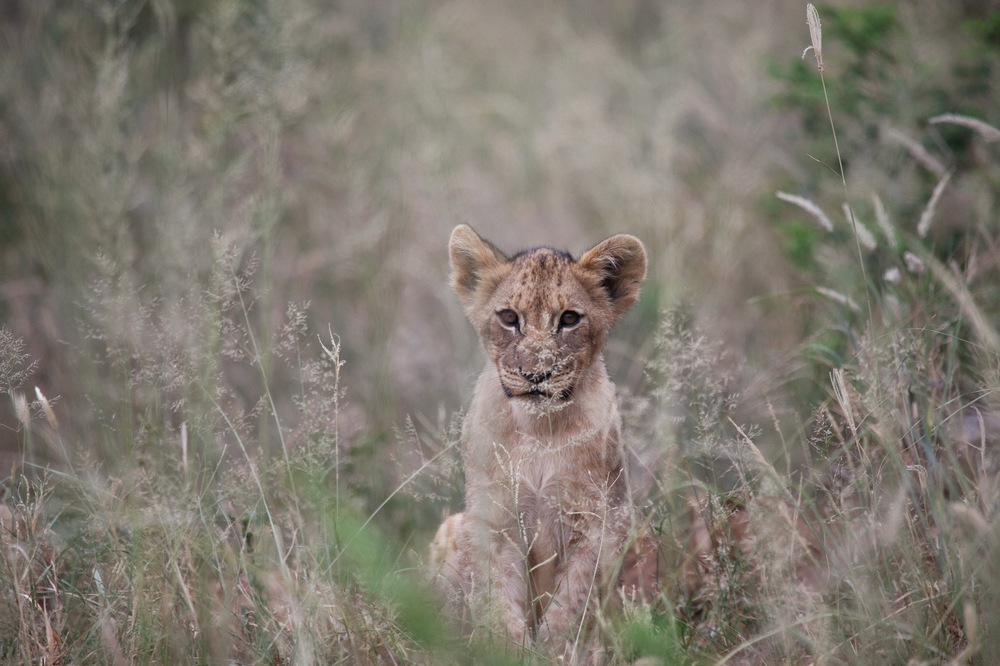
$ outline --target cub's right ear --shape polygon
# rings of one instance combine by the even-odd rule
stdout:
[[[449,246],[451,269],[451,285],[467,309],[472,309],[478,300],[477,296],[490,295],[502,276],[501,268],[508,263],[508,258],[497,248],[477,234],[470,226],[462,224],[455,227],[450,237]]]

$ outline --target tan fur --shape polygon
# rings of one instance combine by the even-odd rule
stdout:
[[[615,388],[605,369],[602,350],[610,328],[635,300],[647,266],[643,245],[633,236],[617,235],[592,248],[577,261],[566,254],[543,247],[508,257],[464,224],[454,229],[450,240],[451,280],[489,359],[478,382],[463,429],[462,452],[466,483],[466,511],[449,517],[437,532],[431,558],[440,572],[440,584],[454,602],[453,611],[473,626],[487,626],[514,642],[561,655],[586,632],[616,579],[632,519]]]

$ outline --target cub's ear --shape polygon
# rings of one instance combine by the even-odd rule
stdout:
[[[598,274],[602,288],[607,292],[616,317],[620,317],[638,298],[639,286],[646,273],[646,254],[642,243],[636,237],[626,234],[619,234],[605,240],[586,252],[578,262],[581,267]]]
[[[477,294],[485,290],[492,291],[498,276],[498,269],[508,262],[508,258],[497,248],[477,234],[470,226],[462,224],[455,227],[449,240],[449,250],[451,269],[451,285],[467,309],[473,308],[477,300]]]

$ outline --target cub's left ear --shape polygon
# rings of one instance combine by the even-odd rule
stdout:
[[[605,240],[586,252],[577,263],[584,269],[598,273],[601,285],[608,295],[616,317],[620,317],[638,298],[639,286],[646,273],[646,254],[642,243],[636,237],[626,234],[619,234]]]

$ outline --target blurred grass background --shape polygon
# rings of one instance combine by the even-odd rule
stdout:
[[[792,658],[826,649],[837,660],[943,660],[964,651],[986,664],[1000,627],[989,585],[997,582],[996,462],[997,198],[1000,162],[990,133],[930,118],[953,112],[997,125],[1000,8],[989,0],[832,3],[823,7],[825,78],[848,184],[842,185],[820,81],[808,45],[804,5],[786,0],[736,3],[643,0],[554,2],[233,0],[11,0],[0,7],[0,380],[0,464],[6,475],[7,537],[31,557],[6,559],[12,590],[30,582],[33,592],[5,599],[11,620],[0,626],[2,659],[269,661],[422,659],[450,645],[441,626],[421,624],[424,594],[409,577],[444,509],[462,506],[454,425],[482,362],[476,340],[447,284],[447,233],[463,221],[508,251],[545,243],[579,253],[612,233],[632,232],[646,243],[651,269],[640,303],[618,327],[605,356],[628,405],[636,453],[649,465],[649,513],[673,516],[682,504],[662,461],[727,460],[749,438],[774,472],[790,490],[794,516],[809,514],[823,567],[841,572],[809,621],[834,613],[839,621],[756,656]],[[784,587],[764,585],[765,598],[735,603],[752,586],[742,573],[705,593],[673,589],[663,610],[635,621],[619,652],[691,659],[722,655],[771,631]],[[848,574],[843,535],[859,515],[913,528],[891,545],[856,544],[878,595],[865,597]],[[938,530],[956,503],[972,507],[972,531],[950,545]],[[780,190],[815,201],[835,222],[827,233],[803,210],[774,196]],[[744,486],[748,469],[736,465],[736,481],[696,474],[723,497]],[[845,199],[876,244],[862,247],[840,207]],[[832,370],[845,371],[850,389],[834,394]],[[918,220],[931,210],[929,232],[918,234]],[[912,557],[898,581],[887,572]],[[905,629],[885,619],[908,614]],[[241,618],[238,631],[218,617]]]
[[[259,265],[256,314],[267,325],[281,320],[286,302],[310,302],[309,325],[320,331],[329,323],[342,340],[353,404],[365,412],[365,426],[391,430],[402,415],[460,406],[478,362],[476,346],[448,289],[443,238],[457,222],[468,222],[506,249],[548,243],[577,252],[621,229],[642,236],[654,258],[647,296],[613,356],[622,366],[654,325],[660,305],[685,294],[712,317],[739,307],[743,316],[723,317],[726,335],[751,349],[789,329],[780,314],[748,303],[748,296],[787,290],[792,279],[770,228],[752,225],[747,204],[776,169],[782,119],[769,111],[765,54],[788,60],[802,42],[800,18],[774,2],[765,29],[750,29],[748,22],[760,9],[705,10],[683,3],[503,5],[468,3],[341,3],[329,7],[304,3],[127,2],[102,4],[14,3],[5,11],[4,108],[4,223],[7,317],[42,364],[36,382],[59,396],[94,379],[71,376],[67,359],[93,343],[81,319],[120,331],[122,323],[84,307],[97,281],[110,277],[139,304],[166,313],[214,268],[213,238],[235,248],[237,266],[252,254]],[[739,289],[709,289],[723,279]]]

